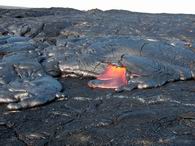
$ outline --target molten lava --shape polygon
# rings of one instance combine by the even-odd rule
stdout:
[[[108,65],[104,71],[99,75],[98,74],[97,79],[89,81],[88,84],[90,87],[95,88],[109,88],[116,89],[123,86],[127,85],[126,72],[126,68],[124,67],[120,67],[113,65]]]

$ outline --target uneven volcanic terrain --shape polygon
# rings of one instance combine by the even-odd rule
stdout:
[[[195,15],[169,14],[149,14],[115,10],[104,11],[98,10],[81,11],[73,9],[55,8],[48,9],[0,9],[0,112],[0,145],[126,145],[195,145],[195,83],[194,79],[195,67],[194,57],[195,51]],[[117,63],[124,54],[129,55],[138,56],[138,63],[141,62],[143,71],[150,72],[152,76],[147,83],[142,79],[138,80],[147,84],[149,88],[145,89],[122,90],[117,92],[112,89],[89,88],[88,84],[97,74],[101,73],[108,63]],[[155,62],[154,71],[150,69],[151,62],[148,58]],[[143,59],[149,67],[143,68]],[[130,59],[134,63],[134,59],[127,57],[127,63]],[[159,76],[154,75],[155,71]]]

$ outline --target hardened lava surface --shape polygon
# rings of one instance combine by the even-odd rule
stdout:
[[[178,14],[148,14],[117,10],[102,11],[98,10],[81,11],[72,9],[52,8],[50,9],[0,9],[0,114],[0,145],[68,145],[148,145],[195,145],[195,83],[194,79],[195,69],[195,40],[195,16]],[[96,75],[102,72],[106,66],[111,63],[119,65],[124,64],[130,73],[138,73],[142,77],[128,78],[129,90],[121,90],[117,92],[110,89],[88,88],[88,82],[95,79]]]

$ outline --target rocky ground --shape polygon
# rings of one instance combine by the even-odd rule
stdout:
[[[143,89],[137,89],[130,91],[126,91],[116,92],[112,90],[102,89],[92,89],[87,86],[87,82],[93,78],[86,77],[67,77],[57,70],[53,71],[47,70],[52,68],[45,66],[46,72],[56,78],[62,85],[62,96],[41,106],[27,109],[10,111],[6,108],[7,104],[0,104],[0,145],[100,145],[174,145],[195,145],[195,81],[191,79],[186,81],[177,81],[169,83],[157,88]],[[77,42],[78,38],[86,37],[90,38],[93,37],[128,36],[128,35],[141,37],[149,39],[155,39],[183,47],[190,50],[195,51],[195,44],[194,40],[195,36],[195,15],[189,15],[153,14],[133,13],[133,12],[113,10],[108,11],[92,10],[84,12],[72,9],[50,8],[52,9],[40,9],[16,10],[0,9],[0,36],[12,35],[29,37],[42,46],[38,49],[51,46],[64,46],[71,45],[69,40]],[[0,60],[8,53],[1,51]]]

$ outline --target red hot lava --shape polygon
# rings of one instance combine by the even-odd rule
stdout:
[[[104,71],[99,75],[98,74],[97,79],[89,81],[88,83],[89,87],[96,88],[109,88],[116,89],[121,87],[127,85],[126,72],[126,68],[124,67],[120,67],[113,65],[108,65]]]

